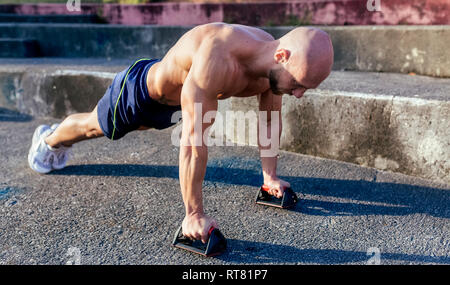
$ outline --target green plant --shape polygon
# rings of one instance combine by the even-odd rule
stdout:
[[[312,21],[312,16],[308,9],[303,15],[304,16],[299,17],[298,15],[290,14],[288,15],[283,23],[283,25],[288,26],[299,26],[310,25]]]

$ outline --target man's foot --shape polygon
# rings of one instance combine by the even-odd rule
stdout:
[[[57,148],[55,148],[49,147],[55,152],[57,159],[53,160],[52,167],[57,170],[64,168],[66,165],[68,160],[72,157],[73,153],[72,154],[71,146],[69,147],[62,145],[61,145]],[[58,124],[53,124],[51,127],[52,131],[56,130],[56,128],[60,125]]]
[[[28,158],[29,166],[35,171],[41,173],[47,173],[54,169],[60,169],[64,168],[67,162],[71,155],[71,147],[67,147],[61,146],[57,148],[54,148],[50,146],[45,142],[45,138],[49,135],[55,130],[58,125],[56,124],[51,127],[47,125],[42,125],[37,128],[33,134],[32,145],[29,151]]]

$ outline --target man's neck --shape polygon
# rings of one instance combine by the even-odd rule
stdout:
[[[247,68],[247,72],[257,77],[262,77],[269,78],[269,72],[273,67],[275,63],[274,55],[279,45],[279,40],[275,40],[273,41],[265,42],[257,47],[254,51],[251,57],[248,58],[244,63]]]

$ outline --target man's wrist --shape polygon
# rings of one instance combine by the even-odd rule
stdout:
[[[193,217],[197,216],[201,217],[205,215],[203,209],[199,210],[194,210],[186,211],[186,217]]]
[[[271,174],[269,174],[263,173],[264,182],[265,184],[272,181],[277,180],[278,180],[278,178],[276,174],[275,173]]]

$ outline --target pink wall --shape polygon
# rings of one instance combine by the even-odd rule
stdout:
[[[81,4],[82,12],[69,12],[64,4],[22,4],[0,5],[0,12],[40,15],[47,14],[95,14],[102,15],[109,23],[116,24],[138,25],[145,24],[170,25],[195,25],[209,22],[220,21],[259,26],[270,25],[296,25],[300,24],[331,25],[387,25],[406,24],[433,25],[450,24],[450,0],[380,0],[381,6],[381,11],[371,12],[367,10],[367,0],[304,0],[302,1],[285,1],[257,3],[157,3],[138,5],[100,4]]]

